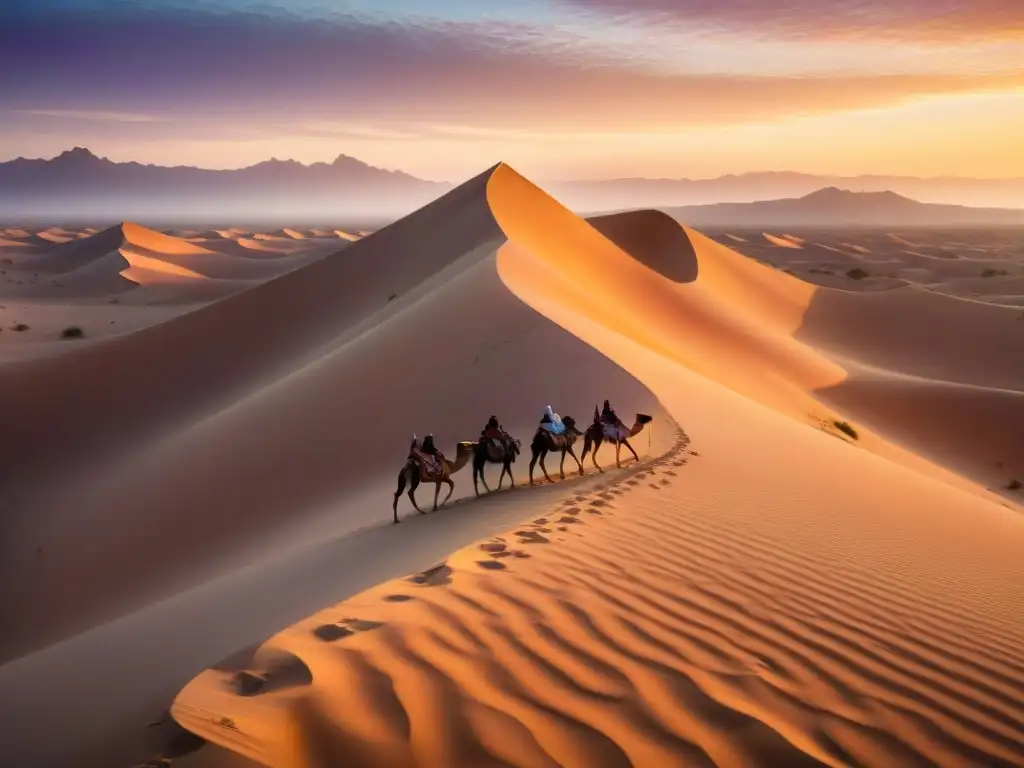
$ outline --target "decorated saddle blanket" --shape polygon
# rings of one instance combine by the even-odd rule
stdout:
[[[439,455],[435,456],[417,450],[412,452],[412,457],[418,465],[420,472],[420,480],[424,482],[437,480],[443,473],[443,457]]]
[[[606,422],[602,422],[602,429],[604,437],[611,440],[620,440],[628,438],[630,435],[630,430],[620,423],[621,424],[614,424]]]
[[[553,447],[557,450],[563,450],[567,447],[572,444],[572,441],[568,435],[562,434],[558,434],[556,435],[550,435],[550,439]]]

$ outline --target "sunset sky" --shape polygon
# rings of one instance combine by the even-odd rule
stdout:
[[[755,170],[999,177],[1024,175],[1024,2],[1020,0],[521,0],[503,3],[486,0],[279,0],[275,3],[235,0],[4,0],[0,6],[0,158],[51,156],[78,144],[112,159],[229,169],[274,157],[313,162],[345,153],[376,165],[439,180],[461,180],[502,159],[534,178],[705,177]]]

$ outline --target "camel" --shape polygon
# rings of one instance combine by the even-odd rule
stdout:
[[[485,465],[489,463],[502,464],[502,469],[497,488],[501,489],[506,472],[510,479],[512,487],[516,486],[510,464],[514,463],[521,450],[521,442],[517,439],[511,439],[505,443],[500,448],[494,444],[492,438],[481,438],[474,448],[473,467],[473,474],[474,490],[479,496],[478,483],[478,478],[484,485],[486,492],[491,490],[486,482],[484,474]]]
[[[584,459],[592,449],[592,462],[599,471],[604,471],[597,463],[596,454],[604,440],[609,440],[615,443],[616,451],[616,466],[621,468],[620,455],[621,446],[625,445],[639,463],[639,457],[628,441],[626,435],[616,438],[607,436],[604,431],[605,424],[596,418],[584,434],[584,446],[580,457]],[[633,437],[640,433],[646,425],[652,421],[652,417],[644,414],[637,414],[635,422],[629,430],[628,437]]]
[[[582,464],[574,452],[572,446],[583,433],[579,431],[572,416],[561,418],[566,430],[563,434],[555,435],[542,427],[538,427],[531,444],[532,455],[529,467],[530,484],[534,486],[533,472],[538,459],[545,478],[549,482],[553,482],[546,471],[544,460],[548,452],[560,451],[561,457],[559,470],[561,479],[565,480],[564,463],[566,452],[578,463],[580,476],[585,474]]]
[[[413,459],[409,457],[398,476],[398,486],[394,496],[393,504],[394,524],[400,523],[397,513],[397,503],[407,484],[409,485],[408,496],[414,508],[421,514],[427,514],[417,505],[414,494],[421,481],[433,481],[435,485],[435,491],[433,511],[438,511],[438,500],[441,484],[446,483],[449,489],[445,498],[441,503],[442,507],[448,500],[454,491],[454,484],[450,476],[465,466],[474,452],[475,443],[464,441],[457,444],[456,457],[454,461],[445,458],[442,462],[442,469],[439,475],[426,478],[421,477],[421,466]]]

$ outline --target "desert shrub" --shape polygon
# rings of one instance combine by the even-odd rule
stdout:
[[[868,277],[869,273],[860,267],[856,267],[851,269],[846,272],[846,276],[852,279],[856,280],[860,280]]]
[[[84,333],[82,329],[76,326],[72,326],[64,329],[61,335],[62,339],[75,339],[84,337]]]
[[[1014,479],[1007,485],[1007,489],[1013,491],[1021,489],[1022,485],[1021,480]]]
[[[12,327],[13,331],[22,332],[29,330],[31,327],[23,323],[18,323]]]
[[[859,435],[852,425],[844,421],[832,421],[835,428],[854,439],[859,439]]]

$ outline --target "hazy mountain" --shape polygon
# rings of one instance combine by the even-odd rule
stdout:
[[[214,170],[183,166],[172,167],[112,162],[78,146],[52,159],[18,159],[0,164],[0,218],[7,220],[25,219],[66,220],[142,219],[146,220],[235,221],[271,218],[299,222],[306,220],[335,220],[371,215],[402,216],[441,194],[450,186],[420,179],[408,174],[376,168],[342,154],[334,162],[305,165],[295,161],[274,159],[236,170]]]
[[[801,197],[823,188],[833,187],[858,192],[892,192],[928,203],[1024,209],[1024,179],[921,178],[897,176],[866,176],[846,177],[814,175],[791,172],[758,172],[739,175],[728,175],[712,179],[616,179],[600,181],[556,181],[541,185],[574,210],[605,211],[644,207],[662,208],[668,206],[703,205],[724,202],[740,203]]]
[[[383,170],[342,154],[332,163],[303,164],[295,161],[273,159],[237,170],[214,170],[183,166],[170,167],[114,162],[77,147],[51,159],[18,159],[0,164],[0,221],[26,220],[98,223],[137,219],[153,223],[238,223],[272,221],[292,224],[393,219],[412,211],[454,187],[449,183],[424,180],[400,171]],[[541,185],[575,211],[586,212],[764,201],[800,198],[824,187],[838,187],[855,192],[893,192],[930,203],[1024,208],[1024,179],[921,178],[872,176],[844,178],[784,172],[727,175],[714,179],[616,179],[604,181],[549,181]]]
[[[748,203],[721,203],[709,205],[661,208],[677,219],[695,227],[830,227],[853,226],[931,227],[1024,225],[1024,210],[997,208],[976,208],[954,205],[922,203],[891,191],[875,192],[857,192],[828,187],[799,198],[767,200]]]

